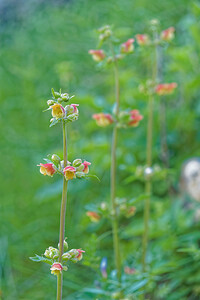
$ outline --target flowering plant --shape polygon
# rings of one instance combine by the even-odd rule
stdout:
[[[63,177],[63,187],[60,218],[60,231],[58,249],[51,246],[47,248],[42,256],[36,255],[35,257],[31,257],[30,259],[37,262],[44,262],[51,265],[51,273],[57,276],[57,300],[62,300],[62,285],[63,271],[68,271],[68,262],[73,262],[75,263],[81,260],[85,251],[81,249],[74,249],[68,250],[68,244],[65,238],[65,220],[67,197],[67,188],[69,180],[86,178],[92,176],[98,178],[94,175],[89,175],[89,167],[91,163],[85,160],[79,158],[72,161],[72,164],[67,158],[67,145],[66,124],[77,120],[79,115],[78,104],[67,104],[71,98],[68,93],[55,92],[52,88],[52,93],[53,99],[48,100],[47,103],[49,107],[47,110],[51,110],[52,118],[50,121],[50,127],[62,122],[63,134],[63,160],[57,154],[49,155],[44,159],[46,163],[41,163],[38,165],[40,168],[40,174],[51,177],[57,174]]]

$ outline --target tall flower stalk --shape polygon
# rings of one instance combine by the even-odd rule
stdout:
[[[111,154],[110,183],[110,192],[111,212],[110,216],[112,224],[113,242],[113,246],[115,262],[115,268],[117,272],[117,278],[120,286],[121,281],[122,267],[120,246],[119,227],[119,221],[120,205],[117,200],[116,195],[117,194],[116,189],[117,161],[117,143],[119,130],[120,128],[135,127],[139,124],[139,121],[143,118],[140,114],[138,110],[124,111],[120,111],[120,89],[119,76],[118,61],[124,58],[128,54],[132,53],[134,49],[133,43],[135,39],[130,39],[126,42],[120,45],[119,52],[116,52],[116,48],[114,42],[113,34],[109,26],[105,26],[99,29],[100,36],[99,37],[101,46],[103,42],[107,41],[110,56],[107,56],[106,52],[102,49],[94,50],[90,50],[89,52],[92,56],[94,60],[98,62],[102,65],[108,64],[112,64],[113,69],[114,73],[115,89],[115,102],[113,111],[113,115],[106,113],[99,113],[92,116],[96,121],[98,126],[105,127],[113,124]],[[129,207],[128,201],[127,203],[123,203],[123,207],[127,208],[124,213],[128,216],[127,217],[134,215],[135,211],[135,207]],[[123,293],[120,288],[119,294],[115,295],[116,299],[122,299]],[[94,212],[89,212],[88,216],[94,216]],[[96,218],[97,222],[100,217],[98,214],[98,219]],[[99,211],[100,215],[102,212],[100,209]]]
[[[121,262],[120,251],[119,232],[119,228],[117,212],[116,193],[116,160],[117,142],[118,130],[117,125],[115,122],[113,129],[112,137],[111,156],[111,170],[110,174],[111,190],[111,194],[112,216],[112,224],[113,240],[115,259],[115,263],[117,272],[117,276],[120,283],[121,277]],[[115,106],[116,111],[115,112],[116,118],[117,120],[119,116],[120,102],[120,94],[119,77],[118,66],[113,47],[111,40],[110,43],[110,47],[113,59],[113,63],[115,82]]]
[[[68,263],[71,262],[76,263],[82,259],[82,255],[85,251],[81,249],[74,249],[68,250],[68,244],[65,237],[65,222],[67,199],[67,189],[69,180],[76,179],[74,178],[80,179],[90,177],[93,175],[88,175],[90,162],[84,161],[78,158],[72,162],[68,161],[67,152],[67,124],[77,120],[79,115],[78,104],[63,105],[72,99],[67,93],[55,92],[52,88],[52,93],[53,99],[47,101],[49,108],[46,110],[51,110],[52,116],[53,117],[50,121],[50,127],[60,123],[62,124],[63,140],[63,161],[57,154],[50,155],[44,159],[47,162],[44,164],[40,163],[40,173],[51,177],[55,174],[61,175],[63,178],[63,185],[60,215],[60,228],[58,249],[51,246],[45,250],[44,255],[41,256],[37,255],[31,259],[38,262],[42,261],[51,265],[51,273],[57,276],[57,300],[62,300],[63,272],[68,270]]]
[[[144,207],[144,230],[142,242],[142,271],[146,272],[147,268],[147,264],[146,260],[148,244],[149,236],[150,209],[151,203],[152,187],[152,183],[154,170],[152,162],[153,133],[154,108],[155,96],[156,94],[160,96],[165,95],[171,94],[173,92],[177,85],[176,83],[158,83],[162,79],[158,77],[158,73],[161,73],[160,57],[159,56],[160,47],[167,42],[169,42],[173,39],[174,35],[174,29],[175,28],[171,27],[161,32],[159,36],[158,31],[158,20],[152,20],[151,23],[152,32],[153,36],[151,41],[150,37],[146,34],[140,34],[136,35],[137,42],[141,46],[150,46],[152,50],[152,60],[151,58],[152,66],[152,77],[151,79],[143,89],[148,95],[148,110],[147,133],[146,160],[145,177],[146,181],[145,185],[145,189],[147,196],[145,200]]]
[[[67,196],[67,188],[68,182],[64,177],[63,179],[63,184],[62,197],[60,215],[60,226],[59,245],[59,260],[58,258],[59,263],[62,263],[62,259],[65,234],[65,218],[66,214]],[[63,132],[63,155],[64,161],[63,159],[64,169],[67,165],[67,134],[66,125],[64,121],[62,122]],[[63,299],[62,298],[62,279],[63,275],[61,272],[57,277],[57,300]]]
[[[149,231],[150,209],[150,205],[152,189],[152,179],[151,175],[152,169],[152,154],[153,132],[153,123],[154,103],[155,99],[154,98],[154,92],[150,93],[149,92],[148,109],[147,133],[146,159],[146,178],[145,191],[147,195],[144,206],[144,231],[142,243],[142,271],[145,272],[146,270],[146,256],[148,243]],[[157,43],[158,41],[157,26],[152,26],[153,32],[153,54],[152,67],[153,65],[152,72],[152,86],[156,86],[157,79],[158,59],[157,61],[158,55]]]

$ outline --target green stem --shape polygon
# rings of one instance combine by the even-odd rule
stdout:
[[[145,191],[148,196],[145,200],[144,211],[144,231],[142,245],[142,271],[145,272],[146,270],[146,257],[148,241],[149,229],[150,209],[150,202],[152,186],[151,180],[150,176],[146,179]],[[147,136],[147,148],[146,152],[147,160],[146,164],[150,169],[152,165],[152,147],[153,127],[153,96],[151,95],[149,100],[148,111],[148,115]]]
[[[68,180],[67,182],[65,178],[63,178],[63,185],[62,198],[60,214],[60,226],[59,245],[59,260],[58,258],[59,263],[62,263],[63,247],[65,236],[65,217],[66,213],[67,195],[67,188]],[[64,164],[64,168],[67,164],[67,142],[66,127],[64,121],[63,123],[63,148]],[[57,276],[57,300],[61,300],[62,298],[62,282],[63,280],[62,275],[63,277],[62,273]]]
[[[150,204],[152,189],[152,185],[151,176],[148,176],[146,180],[145,189],[145,191],[147,195],[144,206],[144,231],[142,243],[142,271],[146,273],[146,258],[148,243],[149,235],[149,231],[150,209]],[[149,94],[148,113],[147,135],[146,161],[146,166],[149,168],[153,167],[152,166],[152,151],[153,129],[153,121],[154,99],[154,93]],[[156,86],[158,67],[158,57],[157,36],[157,32],[154,32],[154,40],[155,42],[153,68],[152,76],[153,86]]]
[[[116,198],[116,159],[117,143],[117,139],[118,131],[116,123],[113,129],[112,139],[111,156],[111,171],[110,175],[111,189],[111,194],[112,216],[112,223],[113,241],[115,260],[115,264],[117,272],[117,277],[120,283],[121,279],[121,260],[120,253],[119,232],[118,220],[117,211],[117,206],[115,198]],[[118,119],[120,103],[119,77],[117,61],[116,61],[113,47],[112,42],[110,42],[110,47],[112,52],[114,63],[115,88],[115,97],[116,105],[115,110],[116,118]]]

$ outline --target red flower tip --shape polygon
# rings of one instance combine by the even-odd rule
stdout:
[[[78,108],[76,108],[80,105],[78,104],[71,104],[71,107],[73,107],[73,113],[77,113],[78,112]]]
[[[83,172],[86,174],[90,173],[89,172],[89,165],[91,165],[91,163],[86,161],[83,162],[84,167]]]
[[[85,251],[81,249],[77,249],[78,253],[79,254],[75,257],[80,261],[81,260],[83,256],[82,253],[85,253]]]

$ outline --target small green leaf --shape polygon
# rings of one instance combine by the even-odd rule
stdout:
[[[29,259],[35,262],[44,262],[48,264],[52,265],[52,263],[53,263],[51,259],[48,259],[42,256],[40,256],[36,254],[35,253],[35,257],[29,257]]]
[[[89,177],[93,178],[97,179],[100,183],[100,179],[95,175],[85,175],[85,178],[91,178]]]
[[[55,95],[54,89],[53,88],[51,89],[53,97],[56,98]]]
[[[49,127],[51,127],[55,125],[60,122],[60,119],[56,119],[54,118]]]

